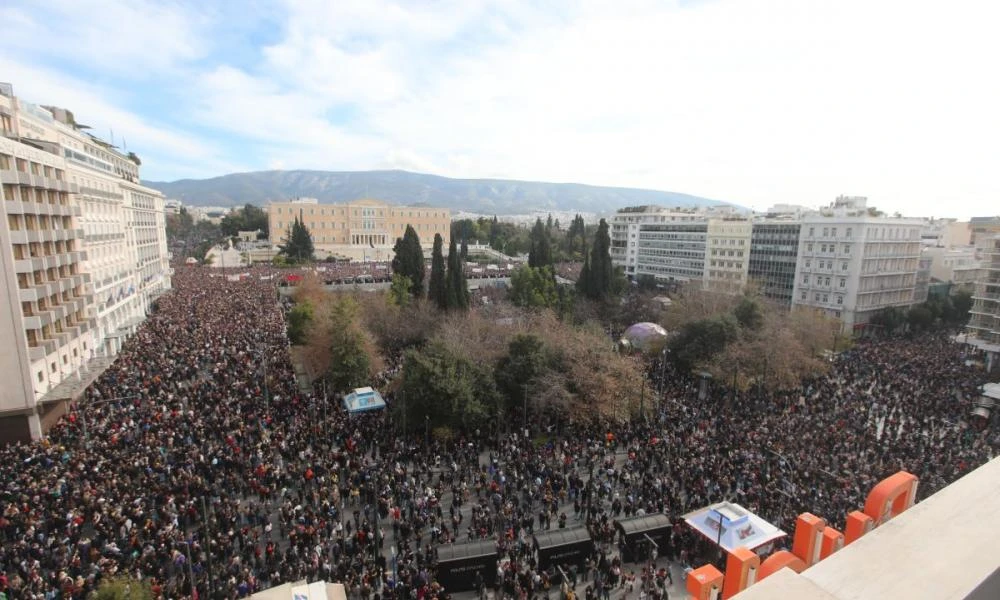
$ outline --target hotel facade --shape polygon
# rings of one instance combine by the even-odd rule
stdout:
[[[15,97],[11,85],[0,83],[0,205],[3,211],[0,233],[0,273],[6,291],[0,295],[0,332],[14,349],[0,357],[0,377],[9,384],[0,389],[0,441],[37,439],[106,367],[146,315],[153,300],[171,287],[162,194],[139,184],[139,162],[75,125],[72,114],[63,109],[37,106]]]

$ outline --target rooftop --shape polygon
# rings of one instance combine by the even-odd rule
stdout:
[[[950,600],[1000,598],[1000,557],[996,552],[996,540],[1000,532],[1000,459],[996,458],[800,574],[784,569],[733,597],[739,600],[794,598],[801,600],[859,600],[890,598]]]

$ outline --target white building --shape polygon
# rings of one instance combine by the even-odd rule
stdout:
[[[876,311],[892,306],[905,307],[914,304],[921,247],[920,234],[922,222],[918,219],[890,218],[871,215],[866,206],[866,198],[842,196],[829,208],[803,218],[796,269],[795,287],[792,300],[793,306],[806,306],[821,309],[831,316],[842,320],[845,330],[861,329]]]
[[[991,244],[987,244],[982,234],[977,245],[986,251],[986,260],[982,265],[982,269],[973,294],[973,305],[970,312],[970,319],[966,329],[968,336],[967,341],[988,353],[990,371],[995,366],[997,357],[1000,353],[1000,235],[995,235],[990,238]]]
[[[75,400],[106,361],[119,352],[124,340],[144,318],[153,299],[171,287],[166,241],[163,197],[159,192],[139,185],[139,159],[133,155],[127,155],[77,127],[69,110],[39,107],[14,97],[8,85],[0,95],[0,124],[9,149],[30,150],[40,168],[58,169],[72,194],[66,199],[74,212],[71,230],[80,234],[73,239],[80,276],[85,277],[87,336],[75,349],[75,364],[67,357],[60,361],[67,376],[41,378],[33,366],[32,393],[42,403]],[[27,190],[11,188],[10,192],[17,197],[31,196]],[[31,436],[36,437],[49,423],[31,427]],[[22,306],[22,312],[41,309],[41,305]],[[29,320],[25,326],[30,345],[31,328]],[[3,243],[0,252],[5,252],[10,243]],[[44,157],[50,164],[39,162]]]
[[[630,278],[649,275],[664,283],[682,283],[695,280],[704,282],[705,287],[740,288],[746,283],[749,256],[751,221],[739,216],[723,216],[720,212],[653,206],[621,208],[610,220],[611,258],[615,266],[621,266]]]
[[[976,248],[971,246],[960,246],[958,247],[930,247],[924,248],[922,254],[931,261],[931,277],[936,280],[944,282],[950,282],[959,287],[972,287],[979,276],[981,262],[977,257]]]
[[[60,416],[59,406],[48,402],[51,394],[65,382],[74,381],[92,353],[94,320],[91,310],[90,279],[84,268],[84,234],[78,223],[80,208],[70,198],[77,187],[69,182],[64,158],[2,136],[0,140],[0,205],[4,214],[0,226],[0,338],[6,344],[0,356],[0,441],[37,439],[42,433],[44,423],[48,425]],[[13,131],[4,127],[5,135]],[[0,115],[6,109],[0,104]]]

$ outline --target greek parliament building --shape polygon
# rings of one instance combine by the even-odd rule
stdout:
[[[396,239],[402,237],[408,225],[412,225],[425,249],[431,249],[435,234],[441,234],[445,244],[449,244],[451,219],[449,209],[424,206],[400,206],[373,199],[363,199],[341,204],[321,204],[315,199],[301,199],[288,202],[275,202],[268,205],[269,227],[269,238],[278,244],[283,244],[296,217],[308,228],[317,252],[337,255],[360,261],[379,261],[390,260]]]
[[[63,109],[37,106],[15,97],[10,84],[0,84],[0,282],[0,337],[7,346],[0,359],[0,443],[39,438],[110,362],[146,315],[153,300],[170,287],[162,194],[139,184],[139,158],[122,152],[76,125],[72,113]]]

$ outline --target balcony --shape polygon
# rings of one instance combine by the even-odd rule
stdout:
[[[56,341],[51,339],[47,340],[43,340],[33,346],[29,346],[29,356],[32,362],[45,359],[50,354],[56,351],[57,347]]]
[[[29,274],[35,271],[44,269],[44,259],[40,257],[33,257],[31,258],[14,260],[15,272]]]

